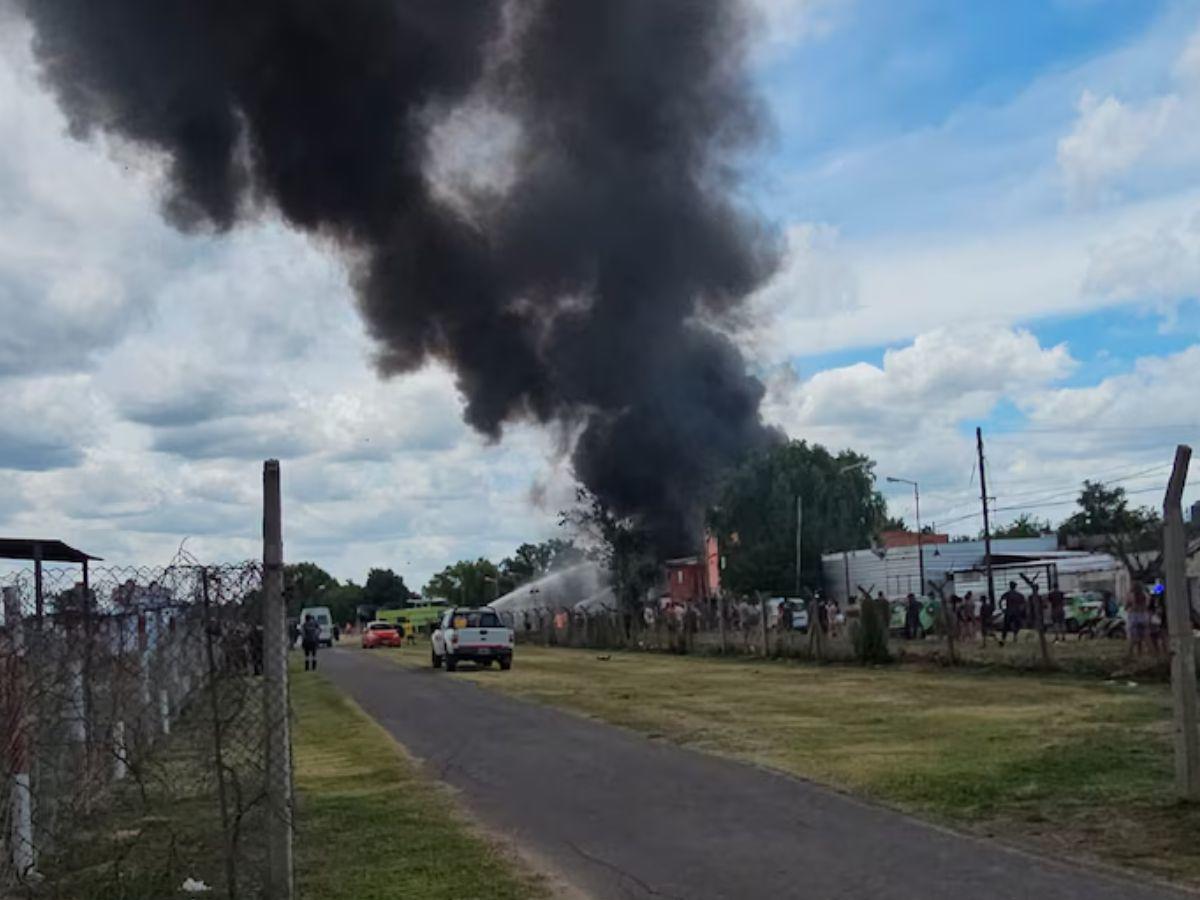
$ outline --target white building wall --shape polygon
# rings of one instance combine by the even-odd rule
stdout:
[[[849,596],[857,596],[859,586],[876,594],[882,590],[889,599],[901,599],[910,592],[920,594],[918,546],[876,550],[866,549],[822,555],[822,565],[826,594],[844,605]],[[984,541],[969,541],[923,545],[926,581],[942,581],[947,572],[983,565]],[[992,541],[993,554],[1046,552],[1056,550],[1056,536],[1050,535],[1036,538],[997,539]]]

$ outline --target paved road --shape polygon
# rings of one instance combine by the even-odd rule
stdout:
[[[322,670],[440,778],[460,790],[467,809],[486,825],[507,835],[592,898],[677,898],[689,900],[769,898],[864,898],[1094,900],[1193,897],[1158,886],[1090,874],[936,828],[797,779],[643,738],[623,730],[485,690],[443,671],[407,670],[364,652],[336,650],[321,655]]]

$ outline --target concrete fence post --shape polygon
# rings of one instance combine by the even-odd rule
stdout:
[[[729,651],[728,645],[727,624],[727,610],[725,594],[722,592],[718,594],[717,603],[717,610],[719,626],[720,644],[720,651],[722,655],[727,655]]]
[[[288,715],[288,686],[285,601],[283,595],[283,559],[280,468],[278,460],[266,460],[263,472],[263,599],[264,653],[264,705],[267,829],[266,885],[265,896],[268,900],[292,900],[294,893],[293,858],[293,821],[290,726]]]
[[[8,707],[4,711],[6,730],[10,730],[8,767],[12,774],[9,789],[9,832],[5,837],[14,870],[23,879],[36,878],[36,850],[33,827],[33,800],[28,739],[30,725],[26,708],[25,661],[26,651],[23,615],[16,589],[7,586],[3,591],[3,608],[10,641],[9,671],[4,674],[9,682]]]
[[[67,696],[65,715],[67,719],[67,736],[69,741],[76,746],[83,746],[87,740],[87,729],[86,708],[84,692],[84,670],[83,659],[78,656],[72,656],[68,663]]]
[[[121,781],[127,776],[128,758],[125,729],[125,721],[118,719],[113,723],[112,732],[112,746],[114,758],[113,777],[114,781]]]
[[[1186,574],[1186,540],[1181,504],[1182,495],[1190,462],[1191,448],[1181,444],[1176,451],[1173,469],[1164,500],[1164,518],[1163,533],[1167,612],[1175,727],[1175,766],[1177,793],[1183,800],[1200,801],[1200,737],[1198,721],[1195,652]]]
[[[759,605],[762,647],[762,653],[763,657],[769,656],[768,633],[768,608],[766,599],[760,593],[759,601]]]

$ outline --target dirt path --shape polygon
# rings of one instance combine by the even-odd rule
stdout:
[[[1160,886],[1097,875],[1024,855],[997,845],[948,832],[803,781],[653,741],[613,727],[486,691],[442,671],[406,669],[361,651],[335,650],[321,655],[321,670],[441,779],[460,790],[465,808],[594,898],[673,898],[695,900],[770,897],[837,898],[1019,898],[1100,900],[1196,897]]]

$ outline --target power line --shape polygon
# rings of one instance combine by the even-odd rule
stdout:
[[[973,493],[961,488],[928,490],[927,494],[933,497],[951,499],[958,496],[969,496],[973,499],[954,503],[944,513],[948,514],[972,505],[978,500]],[[1003,489],[991,488],[991,497],[1003,496],[1006,500],[1021,497],[1060,493],[1067,490],[1078,490],[1078,487],[1062,488],[1044,486],[1015,493],[1010,493]],[[1170,463],[1155,466],[1132,473],[1123,473],[1098,483],[1106,485],[1132,479],[1170,468]],[[1090,480],[1112,474],[1126,468],[1127,463],[1113,467],[1109,467],[1083,480]],[[1031,478],[1008,483],[1012,485],[1021,485],[1035,483]],[[972,467],[972,482],[978,467]]]
[[[1136,477],[1136,475],[1114,474],[1126,468],[1128,464],[1120,464],[1116,466],[1111,466],[1093,474],[1091,478],[1109,478],[1122,479]],[[1026,496],[1045,492],[1051,489],[1043,487],[1037,489],[1011,494],[1003,490],[993,490],[993,495],[1003,495],[1007,497]],[[1149,472],[1161,469],[1170,469],[1171,463],[1151,467],[1144,472]],[[1015,485],[1032,484],[1032,479],[1023,479],[1010,483]]]
[[[1114,477],[1110,479],[1093,483],[1107,486],[1157,473],[1165,469],[1170,469],[1172,464],[1168,463],[1135,472]],[[1040,488],[1041,489],[1011,494],[1004,494],[1006,500],[1023,497],[1049,493],[1056,494],[1061,493],[1063,489]],[[1079,488],[1073,488],[1077,492]]]
[[[1044,487],[1034,490],[1009,494],[1002,491],[993,492],[992,498],[1003,497],[1006,501],[1024,497],[1033,498],[1015,506],[996,508],[997,512],[1002,510],[1027,507],[1032,508],[1061,498],[1070,499],[1078,496],[1081,487],[1072,485],[1072,487]],[[1163,464],[1093,483],[1105,486],[1121,483],[1154,474],[1171,467],[1170,464]],[[952,513],[968,505],[966,502],[949,507],[945,514]],[[943,520],[945,523],[971,517],[962,516],[957,519]]]
[[[1102,433],[1136,433],[1151,436],[1151,430],[1200,430],[1200,423],[1166,423],[1147,426],[1038,426],[1023,427],[1019,431],[1003,432],[996,435],[997,439],[1010,438],[1018,438],[1026,434],[1053,434]]]

